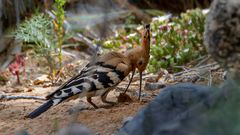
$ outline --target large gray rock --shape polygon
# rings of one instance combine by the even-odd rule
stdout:
[[[204,135],[239,135],[240,133],[239,127],[240,123],[240,90],[240,81],[228,80],[219,88],[213,88],[199,85],[191,84],[180,84],[172,86],[166,88],[148,105],[143,109],[130,121],[121,128],[117,133],[117,135]]]
[[[130,121],[121,128],[117,133],[117,135],[240,135],[240,93],[240,35],[240,0],[216,0],[211,4],[211,9],[206,22],[205,31],[205,38],[204,40],[208,51],[213,58],[224,68],[229,71],[230,76],[227,81],[219,88],[214,88],[191,84],[180,84],[168,87],[161,92],[152,102],[143,109]]]
[[[190,119],[202,111],[210,106],[212,102],[209,97],[215,90],[211,88],[205,86],[192,84],[188,83],[179,84],[167,87],[148,105],[143,109],[130,121],[121,128],[117,134],[120,135],[159,135],[157,134],[166,135],[184,135],[188,132],[188,128],[182,127],[180,131],[178,127],[181,127],[181,120],[186,120]],[[190,109],[196,107],[201,106],[200,110]]]

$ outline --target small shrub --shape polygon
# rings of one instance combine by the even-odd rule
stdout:
[[[56,39],[55,43],[56,41],[56,46],[58,47],[59,51],[58,56],[60,65],[62,62],[62,47],[64,35],[63,22],[64,24],[65,17],[64,12],[65,14],[64,7],[64,6],[66,2],[66,0],[55,0],[55,8],[56,8],[54,12],[54,13],[56,17],[57,18],[53,20],[54,28],[57,41]]]
[[[177,71],[180,69],[176,67],[187,63],[193,60],[206,53],[205,49],[203,45],[203,38],[204,26],[205,16],[200,9],[192,10],[182,14],[180,17],[176,17],[162,21],[157,21],[153,22],[152,30],[156,33],[152,35],[155,39],[151,46],[151,57],[150,62],[148,68],[150,72],[157,72],[160,68],[164,68],[173,71]]]
[[[162,19],[165,17],[161,17],[157,19],[153,19],[151,23],[152,38],[151,51],[151,56],[150,61],[148,67],[148,71],[153,73],[158,72],[160,68],[164,68],[172,71],[176,71],[180,70],[178,67],[191,61],[206,53],[205,49],[203,45],[203,36],[205,16],[200,9],[191,10],[186,13],[182,13],[180,17],[175,17],[167,19]],[[104,42],[103,47],[110,49],[116,50],[120,48],[128,49],[133,47],[136,45],[140,45],[141,34],[140,30],[142,30],[142,26],[136,28],[136,30],[126,31],[120,31],[113,37]]]
[[[51,20],[49,17],[43,14],[37,14],[32,17],[19,25],[18,26],[15,32],[15,38],[24,42],[25,43],[24,45],[29,48],[33,50],[36,55],[36,56],[40,56],[46,58],[47,61],[51,71],[50,70],[51,73],[56,69],[58,64],[57,63],[54,58],[55,57],[57,53],[56,54],[57,47],[55,42],[54,41],[54,37]]]
[[[24,42],[27,47],[33,49],[36,55],[44,57],[47,61],[48,65],[50,69],[50,73],[53,79],[59,69],[61,69],[62,57],[62,46],[64,39],[65,34],[63,26],[64,20],[64,6],[66,2],[66,0],[56,0],[54,5],[55,7],[54,13],[56,18],[54,19],[51,18],[44,14],[37,14],[33,16],[28,20],[20,24],[17,28],[15,32],[15,38]],[[56,60],[56,57],[58,57],[58,60]]]

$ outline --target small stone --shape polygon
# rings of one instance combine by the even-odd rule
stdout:
[[[33,81],[34,86],[35,85],[38,85],[43,84],[47,82],[51,82],[50,81],[48,77],[48,75],[42,75],[38,77]]]
[[[160,82],[154,83],[146,82],[148,83],[145,83],[144,89],[147,90],[156,90],[166,87],[166,85]]]
[[[145,97],[149,95],[148,94],[144,92],[141,92],[141,97]],[[137,91],[134,93],[135,94],[133,95],[138,97],[139,95],[139,91]]]
[[[30,135],[27,130],[22,130],[18,132],[14,135]]]
[[[81,124],[74,123],[76,124],[71,124],[71,125],[60,130],[56,135],[94,135],[90,130]]]
[[[133,117],[129,116],[131,117],[127,117],[123,119],[122,124],[123,126],[133,119]]]

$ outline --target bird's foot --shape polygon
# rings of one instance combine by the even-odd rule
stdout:
[[[123,102],[132,102],[132,100],[129,95],[128,95],[125,93],[120,93],[120,95],[118,97],[118,102],[117,100],[118,103]]]

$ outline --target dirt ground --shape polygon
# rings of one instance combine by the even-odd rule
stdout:
[[[141,98],[142,100],[138,102],[136,93],[139,88],[139,81],[134,81],[131,85],[127,94],[131,97],[132,101],[126,102],[120,102],[113,106],[109,106],[105,104],[100,101],[100,97],[94,97],[93,102],[101,108],[95,109],[88,103],[87,103],[85,98],[77,99],[64,102],[50,109],[38,117],[34,119],[27,119],[23,117],[41,105],[44,101],[28,99],[6,100],[0,100],[0,135],[10,135],[15,134],[20,131],[23,130],[29,131],[30,135],[50,135],[54,134],[61,129],[73,123],[80,123],[84,125],[88,128],[93,132],[99,135],[111,135],[117,131],[122,125],[124,120],[128,117],[133,116],[156,96],[160,93],[161,89],[152,91],[153,90],[143,90],[145,96]],[[37,87],[33,85],[33,86],[24,87],[24,86],[11,88],[7,87],[0,87],[0,92],[3,91],[8,92],[5,94],[12,95],[26,95],[43,97],[47,95],[52,91],[53,91],[58,87],[48,87],[44,88],[41,86]],[[117,102],[117,98],[122,91],[123,91],[129,81],[125,80],[119,86],[119,88],[109,93],[107,99],[111,101]],[[85,108],[80,111],[73,111],[77,108]]]
[[[109,106],[105,105],[101,102],[99,97],[93,98],[93,102],[101,107],[98,109],[93,109],[90,104],[86,102],[85,98],[68,101],[61,104],[52,108],[38,117],[34,119],[27,119],[23,117],[43,103],[45,101],[40,101],[29,99],[20,99],[16,100],[0,101],[0,135],[6,135],[15,134],[20,131],[25,129],[32,135],[47,135],[56,133],[60,129],[67,126],[74,122],[80,123],[84,125],[92,131],[101,135],[110,135],[117,131],[122,125],[124,119],[130,116],[134,116],[139,110],[147,104],[154,95],[148,93],[148,96],[144,97],[140,103],[136,98],[136,96],[130,96],[134,100],[130,102],[119,103],[114,106]],[[55,88],[47,87],[49,88],[37,88],[30,92],[21,92],[21,95],[28,95],[43,96]],[[70,113],[72,109],[79,105],[87,108],[77,113]],[[108,99],[113,101],[117,100],[116,96],[120,92],[114,91],[109,94]],[[137,86],[132,86],[134,87],[129,87],[131,92],[127,94],[129,95],[137,90]],[[9,95],[19,95],[18,91],[16,92],[12,91]],[[136,87],[133,89],[131,88]]]
[[[39,106],[45,101],[34,100],[30,99],[4,100],[0,100],[0,135],[11,135],[15,134],[20,131],[24,130],[28,131],[30,135],[51,135],[55,133],[60,129],[69,125],[73,123],[80,123],[84,125],[91,130],[91,131],[100,135],[111,135],[117,131],[122,125],[124,120],[125,119],[130,116],[134,116],[137,112],[153,99],[155,96],[159,94],[160,90],[153,91],[149,90],[148,91],[143,89],[144,97],[142,97],[142,101],[138,101],[136,92],[139,88],[139,80],[136,74],[136,78],[131,85],[127,94],[130,96],[133,101],[129,102],[119,103],[113,106],[106,106],[100,101],[99,97],[93,98],[93,102],[101,108],[95,110],[91,105],[87,103],[85,98],[68,101],[60,104],[50,109],[44,113],[40,116],[34,119],[27,119],[23,117]],[[38,62],[29,63],[25,66],[30,68],[25,70],[25,74],[22,80],[22,85],[18,86],[13,84],[17,80],[12,76],[10,83],[6,85],[0,86],[0,97],[2,92],[8,95],[20,95],[37,96],[44,97],[57,88],[59,86],[51,87],[47,86],[48,83],[40,85],[35,85],[33,81],[40,73],[44,74],[44,66],[33,64]],[[123,90],[115,90],[108,95],[107,99],[116,102],[118,96],[120,92],[124,91],[129,81],[125,80],[118,86]],[[69,113],[77,106],[87,108],[79,112],[75,113]],[[69,71],[73,71],[73,69],[79,69],[81,68],[71,67],[72,66],[65,68]],[[80,63],[74,65],[85,65]],[[69,79],[68,77],[63,80]]]
[[[94,97],[93,102],[101,108],[95,109],[88,103],[87,103],[85,98],[67,101],[60,104],[50,109],[44,113],[40,116],[34,119],[27,119],[23,116],[25,116],[32,111],[45,102],[40,100],[27,99],[5,100],[0,100],[0,135],[12,135],[24,130],[28,131],[30,135],[50,135],[56,133],[60,129],[69,125],[73,123],[80,123],[84,125],[88,128],[93,132],[102,135],[110,135],[117,131],[122,125],[124,119],[130,116],[133,116],[153,98],[158,92],[144,91],[148,96],[142,98],[141,102],[138,101],[136,92],[139,88],[139,81],[134,81],[131,85],[129,89],[128,94],[133,101],[129,102],[119,103],[113,106],[108,106],[102,103],[99,97]],[[25,64],[25,73],[21,75],[21,79],[22,85],[16,85],[16,77],[12,75],[7,71],[5,76],[8,76],[9,80],[5,85],[0,85],[0,97],[2,92],[7,95],[16,95],[33,96],[44,97],[55,90],[58,86],[48,86],[49,82],[44,82],[45,78],[40,81],[36,81],[42,83],[44,84],[36,85],[35,79],[46,74],[45,65],[41,63],[39,59],[36,60],[30,57],[29,57]],[[69,66],[66,66],[66,70],[62,72],[65,74],[70,74],[59,85],[70,78],[74,74],[67,71],[72,71],[76,74],[75,68],[80,70],[84,65],[88,61],[84,60],[80,60]],[[121,91],[119,89],[109,93],[107,99],[116,102],[118,96]],[[87,108],[79,112],[75,113],[69,113],[77,107],[75,106]],[[128,82],[129,81],[125,80],[119,85],[122,88],[122,92],[126,87]]]

